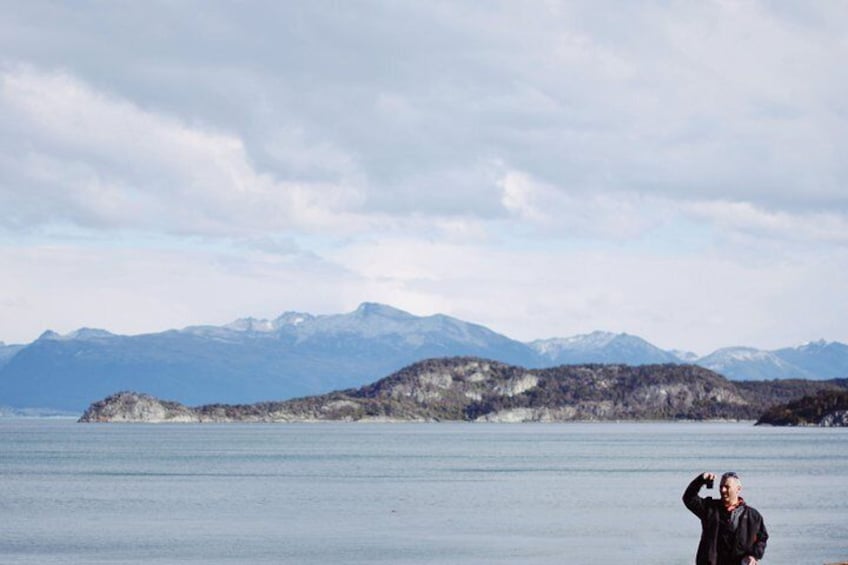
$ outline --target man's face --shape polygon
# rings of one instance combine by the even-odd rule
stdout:
[[[730,501],[731,502],[735,501],[738,497],[741,487],[739,480],[733,477],[727,477],[720,483],[720,492],[722,500],[726,502]]]

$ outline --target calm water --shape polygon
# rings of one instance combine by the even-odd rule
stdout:
[[[692,564],[699,533],[699,521],[683,507],[679,496],[697,472],[734,470],[743,475],[745,499],[763,513],[771,536],[765,564],[803,565],[848,560],[848,430],[756,428],[748,424],[622,424],[502,425],[451,424],[185,425],[82,425],[67,421],[0,420],[0,564],[244,563],[331,564]]]

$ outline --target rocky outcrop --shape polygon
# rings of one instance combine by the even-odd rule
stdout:
[[[826,390],[813,395],[806,396],[794,401],[774,406],[765,412],[758,420],[757,424],[779,425],[786,426],[809,425],[827,427],[841,427],[848,426],[848,391]]]
[[[174,422],[187,423],[200,421],[195,410],[186,407],[176,402],[163,401],[146,394],[125,391],[117,393],[92,404],[78,421],[83,422]]]
[[[822,427],[848,427],[848,410],[838,410],[824,415],[817,425]]]
[[[463,357],[422,361],[364,387],[286,401],[239,405],[214,404],[190,408],[175,402],[163,401],[144,394],[126,392],[116,394],[91,405],[79,421],[85,422],[284,422],[307,421],[470,421],[493,422],[550,422],[584,420],[756,419],[769,388],[741,388],[716,373],[694,365],[579,365],[533,370],[483,359]]]

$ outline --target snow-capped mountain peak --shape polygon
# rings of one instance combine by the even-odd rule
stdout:
[[[84,328],[83,327],[63,335],[52,330],[48,330],[42,333],[38,340],[52,340],[56,341],[87,340],[107,338],[117,337],[117,335],[102,329]]]
[[[580,334],[575,336],[536,340],[530,343],[533,348],[541,354],[548,356],[554,357],[564,350],[575,351],[598,349],[605,347],[618,336],[612,332],[596,331],[589,334]]]
[[[601,331],[595,331],[589,334],[583,334],[571,337],[537,340],[528,344],[535,351],[552,362],[565,364],[585,362],[606,363],[676,363],[681,361],[675,355],[657,348],[641,338],[624,333],[616,333]]]
[[[280,328],[288,326],[296,327],[315,319],[314,315],[299,312],[289,311],[281,315],[274,320],[275,328]]]
[[[409,320],[415,318],[412,314],[396,308],[382,304],[370,302],[364,302],[359,305],[353,313],[354,317],[375,317],[388,318],[400,320]]]
[[[225,325],[224,328],[235,331],[246,332],[270,332],[276,329],[274,322],[264,319],[249,318],[242,318]]]
[[[82,340],[87,339],[96,339],[116,337],[115,335],[108,331],[102,329],[92,328],[84,328],[86,327],[75,330],[63,337],[70,339],[78,339]]]
[[[807,378],[805,371],[791,364],[772,352],[749,347],[729,347],[720,349],[698,360],[698,364],[720,373],[740,378],[754,379],[773,378],[777,376],[781,378]]]
[[[818,339],[820,340],[810,341],[802,344],[795,348],[800,351],[807,352],[813,352],[821,350],[832,344],[823,339]]]

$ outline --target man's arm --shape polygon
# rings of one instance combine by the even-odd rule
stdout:
[[[699,518],[703,518],[705,513],[704,499],[698,494],[702,486],[709,480],[715,480],[715,475],[711,473],[705,472],[696,477],[688,486],[684,492],[682,499],[685,506]]]
[[[750,523],[753,531],[749,544],[750,552],[742,559],[742,565],[758,565],[760,559],[762,559],[765,551],[768,538],[768,534],[762,516],[754,509],[750,507],[747,511],[751,513],[751,518]]]
[[[757,559],[757,560],[762,559],[766,548],[768,537],[768,533],[761,515],[757,511],[756,515],[758,528],[753,541],[751,555]]]

